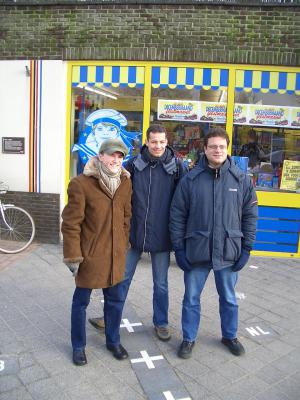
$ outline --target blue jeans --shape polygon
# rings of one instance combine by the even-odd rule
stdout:
[[[170,263],[170,252],[151,252],[152,271],[153,281],[153,323],[155,326],[166,327],[168,324],[168,310],[169,306],[168,289],[168,271]],[[132,248],[128,250],[126,261],[125,279],[120,284],[123,290],[124,300],[125,301],[128,291],[138,263],[143,252]]]
[[[118,345],[120,342],[120,326],[124,302],[127,295],[124,296],[124,289],[120,283],[112,287],[102,289],[104,297],[104,312],[105,328],[106,344],[113,345]],[[82,288],[76,287],[73,297],[71,316],[71,339],[73,350],[84,349],[86,345],[86,309],[90,301],[92,289]]]
[[[195,267],[189,272],[184,273],[185,292],[183,301],[182,312],[182,322],[183,340],[191,341],[195,341],[197,335],[200,322],[201,312],[201,305],[200,300],[201,294],[208,276],[211,269],[203,267]],[[235,288],[237,281],[238,273],[232,271],[230,267],[218,271],[214,271],[215,283],[219,298],[219,312],[221,320],[221,326],[222,336],[228,339],[232,339],[236,338],[238,325],[238,307],[235,292]]]

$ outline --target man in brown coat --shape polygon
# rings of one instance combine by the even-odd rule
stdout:
[[[83,173],[70,181],[68,189],[68,202],[62,214],[63,221],[62,226],[64,261],[75,277],[76,288],[73,296],[71,322],[71,338],[73,350],[73,362],[77,365],[83,365],[87,363],[85,352],[86,340],[86,309],[89,303],[92,289],[103,288],[106,344],[107,349],[113,353],[114,357],[120,360],[128,357],[128,353],[121,344],[119,330],[122,313],[122,309],[119,305],[122,292],[119,282],[123,281],[128,243],[131,213],[131,185],[130,174],[122,166],[122,161],[129,151],[120,139],[108,139],[102,143],[98,156],[92,157],[86,165]]]

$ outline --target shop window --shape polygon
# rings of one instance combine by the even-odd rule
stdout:
[[[300,74],[293,73],[258,71],[236,71],[236,84],[234,114],[233,143],[232,152],[237,163],[252,177],[254,185],[260,190],[267,190],[271,191],[286,190],[296,191],[297,178],[300,178]]]
[[[141,145],[143,118],[144,78],[144,68],[132,66],[103,66],[79,66],[73,67],[72,76],[71,140],[72,146],[72,155],[71,176],[82,172],[84,166],[90,157],[96,155],[103,140],[117,137],[121,138],[130,150],[128,157],[135,155]]]
[[[182,158],[191,167],[196,161],[199,155],[203,150],[203,139],[209,128],[217,125],[225,127],[226,123],[227,96],[228,76],[228,70],[200,68],[152,67],[151,115],[150,116],[152,122],[155,121],[165,126],[167,130],[169,143],[175,150],[178,156]]]

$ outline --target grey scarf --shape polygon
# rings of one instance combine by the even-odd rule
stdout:
[[[98,164],[98,170],[100,175],[99,177],[99,181],[105,186],[108,191],[112,196],[113,197],[121,182],[120,176],[121,174],[121,169],[122,171],[121,167],[120,170],[116,172],[112,172],[104,163],[100,161]]]

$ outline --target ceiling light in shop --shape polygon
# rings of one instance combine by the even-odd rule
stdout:
[[[86,86],[78,85],[77,87],[93,93],[99,94],[113,99],[116,100],[117,100],[117,96],[111,94],[100,89],[88,86]]]

